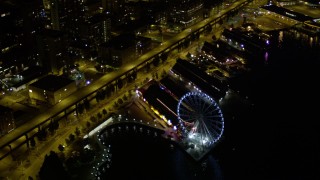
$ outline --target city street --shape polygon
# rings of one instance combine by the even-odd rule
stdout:
[[[111,97],[99,102],[93,101],[91,103],[91,107],[90,111],[86,112],[78,117],[77,117],[72,114],[68,116],[68,123],[64,119],[58,124],[60,124],[59,128],[54,135],[50,136],[44,142],[36,141],[36,147],[28,149],[26,147],[20,148],[13,154],[19,154],[16,161],[12,161],[12,157],[9,156],[0,161],[0,166],[1,176],[6,177],[13,180],[20,179],[25,179],[29,176],[36,177],[43,162],[44,156],[49,154],[51,150],[59,152],[58,147],[61,143],[66,146],[65,139],[67,139],[71,133],[74,133],[76,128],[78,128],[82,130],[86,129],[86,124],[90,119],[91,116],[96,114],[106,108],[110,112],[115,112],[119,110],[114,105],[117,100],[125,95],[123,94],[130,95],[127,93],[131,90],[132,92],[138,85],[138,87],[143,85],[146,78],[152,79],[152,74],[165,71],[167,72],[174,65],[175,57],[180,54],[176,54],[176,55],[169,59],[164,66],[154,67],[151,71],[147,73],[141,72],[138,73],[137,80],[133,83],[127,85],[123,88],[111,96]],[[142,119],[144,123],[150,122],[150,124],[155,124],[154,117],[145,116],[146,114],[138,110],[138,106],[134,102],[129,108],[132,115]],[[129,101],[135,100],[135,97],[132,97]],[[158,122],[158,126],[162,127],[159,123],[163,124],[162,122]],[[82,136],[86,134],[85,132],[81,132]],[[67,146],[65,151],[69,151]]]
[[[141,64],[155,55],[166,50],[188,36],[192,33],[210,23],[210,21],[214,20],[241,4],[247,2],[244,0],[242,1],[238,1],[224,9],[219,14],[204,20],[185,30],[180,33],[176,36],[169,40],[163,43],[149,52],[143,55],[134,61],[122,66],[119,70],[111,72],[103,76],[94,82],[87,86],[79,90],[49,109],[44,113],[38,115],[31,119],[28,124],[24,124],[16,129],[16,130],[6,135],[0,143],[0,147],[4,150],[4,146],[9,143],[10,143],[13,149],[18,145],[16,140],[13,144],[11,141],[17,137],[21,137],[32,128],[36,127],[44,121],[49,119],[55,115],[61,113],[65,108],[73,105],[78,102],[89,94],[99,89],[109,82],[113,81],[115,77],[119,77],[123,75],[127,72],[135,68]]]
[[[0,161],[0,167],[1,175],[10,179],[21,179],[29,177],[27,176],[36,177],[40,167],[43,162],[44,155],[49,153],[52,150],[58,151],[57,146],[64,143],[69,134],[75,131],[76,127],[85,127],[85,122],[87,122],[90,117],[85,115],[77,119],[70,114],[68,118],[68,123],[63,120],[54,136],[50,137],[48,141],[42,142],[37,142],[36,149],[29,150],[24,146],[15,151],[14,154],[20,154],[16,161],[12,161],[11,156],[9,156]],[[193,31],[186,30],[182,32],[177,36],[168,41],[164,42],[160,46],[138,58],[135,62],[125,65],[115,72],[112,72],[95,81],[90,85],[83,88],[52,108],[51,108],[44,114],[40,114],[36,116],[28,123],[18,128],[12,133],[6,135],[5,141],[1,141],[1,145],[7,141],[30,128],[35,126],[45,119],[50,118],[54,114],[61,111],[64,107],[73,104],[87,94],[94,91],[100,87],[113,79],[113,77],[117,77],[127,71],[135,67],[147,59],[154,54],[163,51],[178,41],[184,38],[198,28],[202,27],[209,21],[206,20],[195,25],[195,27],[189,28]],[[138,77],[135,83],[132,83],[119,91],[109,99],[97,104],[94,100],[91,103],[92,109],[86,114],[94,114],[104,108],[110,110],[116,111],[114,105],[118,98],[123,96],[128,90],[134,90],[136,86],[141,86],[147,78],[151,80],[155,72],[159,73],[164,71],[167,72],[174,64],[174,60],[178,57],[184,58],[190,49],[185,50],[187,51],[177,53],[175,49],[167,61],[165,66],[157,68],[146,74],[139,72]],[[229,7],[230,9],[245,1],[240,1]],[[215,35],[219,36],[221,28],[219,31],[215,30]],[[14,142],[22,141],[25,137],[21,136],[22,137]],[[3,148],[2,151],[8,151],[8,148]],[[228,11],[226,8],[220,15]],[[193,45],[188,46],[191,48],[196,47]],[[195,42],[197,47],[199,42]],[[217,14],[213,19],[218,17]],[[14,143],[10,143],[15,147]]]

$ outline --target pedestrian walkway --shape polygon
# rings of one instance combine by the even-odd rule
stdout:
[[[29,149],[23,148],[23,150],[15,150],[20,152],[19,160],[13,161],[11,156],[9,156],[0,161],[0,179],[16,180],[23,179],[27,179],[29,176],[36,180],[36,178],[44,160],[45,155],[49,154],[51,150],[58,152],[58,146],[61,144],[66,144],[65,139],[67,139],[71,133],[75,132],[76,128],[82,129],[82,135],[83,135],[87,132],[83,132],[83,131],[88,130],[87,122],[91,122],[90,119],[92,116],[96,116],[99,112],[101,113],[103,109],[107,110],[108,114],[114,113],[121,109],[121,106],[115,106],[116,102],[125,95],[130,96],[129,92],[135,89],[137,84],[142,85],[146,77],[152,78],[152,70],[146,74],[140,72],[137,79],[135,83],[125,84],[125,87],[116,92],[110,97],[98,102],[94,100],[90,101],[91,108],[80,115],[76,116],[74,114],[70,114],[67,121],[64,119],[60,120],[59,124],[59,128],[53,135],[49,135],[45,141],[38,141],[35,137],[36,143],[35,148],[31,148]],[[155,68],[159,73],[159,69],[164,69],[159,67]],[[128,98],[128,101],[134,99]],[[125,105],[125,101],[124,103],[121,105]],[[105,118],[106,116],[102,117]]]
[[[87,111],[83,114],[78,116],[75,116],[72,114],[68,116],[68,121],[61,120],[59,129],[45,141],[41,142],[37,141],[35,148],[27,150],[22,154],[23,158],[17,161],[12,161],[11,155],[0,161],[0,178],[16,180],[21,179],[27,179],[29,176],[35,179],[43,162],[45,155],[50,153],[50,151],[58,151],[58,146],[61,144],[65,144],[65,141],[72,132],[73,134],[78,126],[82,131],[86,129],[88,130],[87,124],[90,120],[91,116],[94,116],[103,109],[107,109],[108,114],[112,112],[117,112],[119,107],[115,106],[115,102],[117,102],[119,98],[122,98],[125,93],[128,95],[128,91],[136,89],[136,87],[143,85],[146,78],[152,79],[152,73],[158,72],[168,71],[174,64],[175,58],[180,57],[185,53],[183,51],[172,56],[168,55],[173,59],[168,59],[166,62],[166,67],[157,67],[152,70],[146,73],[138,72],[137,80],[133,83],[125,84],[125,86],[117,92],[112,95],[112,97],[96,103],[95,99],[91,101],[91,109]],[[165,125],[161,123],[164,121],[158,121],[163,125]],[[159,78],[162,76],[160,74]],[[153,113],[150,112],[152,116]],[[157,119],[156,117],[153,118]]]

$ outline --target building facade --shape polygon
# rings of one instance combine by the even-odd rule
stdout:
[[[49,104],[54,105],[60,102],[65,98],[76,91],[77,87],[75,81],[59,76],[51,75],[49,75],[29,85],[29,96],[32,102],[35,103],[39,101],[45,102]]]

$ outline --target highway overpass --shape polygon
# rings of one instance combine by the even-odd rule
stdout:
[[[77,104],[86,99],[90,100],[94,98],[96,92],[109,85],[116,82],[117,79],[124,78],[129,73],[133,71],[137,71],[144,67],[147,63],[151,63],[155,57],[160,57],[163,53],[167,53],[176,48],[181,48],[181,46],[186,40],[191,39],[191,35],[204,32],[209,27],[221,22],[221,20],[225,18],[230,14],[235,12],[251,1],[249,0],[241,0],[234,3],[223,10],[220,13],[210,17],[184,30],[179,34],[138,58],[134,61],[124,65],[119,70],[106,74],[91,84],[82,88],[43,113],[37,115],[29,121],[8,134],[4,135],[0,140],[0,160],[7,156],[16,149],[25,144],[29,145],[29,138],[33,136],[43,127],[47,126],[53,118],[62,118],[71,112],[75,111]]]

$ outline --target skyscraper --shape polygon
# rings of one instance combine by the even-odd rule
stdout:
[[[65,56],[66,52],[66,38],[64,32],[48,29],[40,33],[37,37],[37,46],[41,62],[40,66],[44,67],[47,72],[50,72],[54,74],[59,74],[61,68],[69,63],[68,58]]]
[[[47,21],[46,28],[56,30],[60,30],[59,17],[59,1],[57,0],[43,0],[43,4],[45,11],[45,12],[47,15]]]

